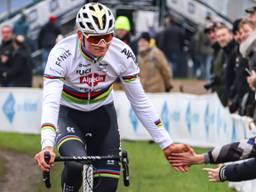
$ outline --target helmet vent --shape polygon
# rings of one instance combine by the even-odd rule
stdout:
[[[79,22],[79,24],[84,30],[85,28],[85,27],[83,23],[81,22]]]
[[[111,13],[109,9],[108,12],[109,16],[111,16]]]
[[[87,26],[92,30],[94,30],[93,26],[90,22],[86,22]]]
[[[93,6],[89,6],[89,9],[93,11],[95,11],[95,10]]]
[[[83,13],[83,16],[84,18],[88,18],[88,14],[87,13]]]
[[[81,8],[85,10],[87,8],[84,6]]]
[[[101,11],[103,8],[100,4],[99,4],[98,6]]]
[[[108,28],[110,29],[113,23],[113,22],[112,18],[109,22],[109,24]]]
[[[95,23],[99,28],[99,22],[97,17],[93,16],[92,16]]]

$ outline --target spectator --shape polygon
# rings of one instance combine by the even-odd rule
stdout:
[[[139,38],[138,43],[138,52],[139,50],[138,59],[138,63],[140,67],[141,71],[140,72],[140,76],[141,82],[145,91],[148,92],[168,92],[172,89],[171,78],[171,70],[167,60],[161,50],[156,47],[150,47],[150,40],[151,38],[148,32],[143,32]]]
[[[47,61],[48,55],[50,51],[56,43],[56,40],[59,34],[61,34],[61,30],[60,29],[56,24],[56,22],[57,18],[55,16],[51,16],[50,15],[49,20],[45,26],[43,26],[39,33],[38,40],[38,47],[43,51],[42,55],[43,65],[43,70],[45,66],[45,65]]]
[[[210,69],[210,73],[212,76],[213,70],[214,62],[215,64],[218,57],[219,52],[221,49],[220,45],[219,44],[217,41],[216,32],[216,28],[218,25],[218,23],[214,22],[212,22],[208,24],[204,30],[204,31],[207,35],[211,44],[213,51],[212,55],[212,59]]]
[[[197,78],[205,79],[209,80],[210,78],[210,73],[211,65],[213,50],[211,46],[211,43],[207,34],[200,27],[198,31],[195,35],[192,40],[190,44],[191,54],[193,61],[194,64],[193,67],[194,72]]]
[[[233,24],[233,28],[232,30],[234,38],[234,39],[237,43],[237,45],[234,50],[232,55],[231,58],[234,58],[233,62],[235,62],[234,65],[234,79],[230,92],[233,96],[233,97],[230,102],[229,107],[230,112],[233,113],[237,111],[238,110],[240,115],[244,115],[247,114],[243,111],[242,110],[242,106],[241,108],[243,98],[246,94],[250,92],[250,91],[246,78],[248,75],[246,71],[246,68],[248,68],[248,63],[247,59],[243,58],[240,52],[239,53],[239,48],[241,41],[241,36],[239,30],[239,26],[242,20],[243,19],[237,19]],[[229,75],[227,75],[227,79]]]
[[[255,25],[256,23],[256,7],[255,6],[250,8],[245,9],[245,11],[248,15],[248,19],[254,23]]]
[[[218,24],[215,29],[215,30],[217,41],[221,49],[217,54],[213,64],[214,87],[214,89],[218,95],[223,106],[227,106],[228,104],[228,100],[227,93],[225,90],[225,73],[228,61],[226,56],[227,56],[225,52],[224,53],[224,48],[227,48],[228,44],[231,42],[233,37],[231,32],[228,28],[228,27],[223,24]]]
[[[115,22],[115,36],[119,39],[125,43],[130,46],[133,51],[134,55],[137,56],[137,42],[133,41],[131,41],[131,28],[129,19],[125,16],[118,16]],[[115,83],[114,85],[114,89],[117,90],[122,90],[121,82],[119,78],[118,78]]]
[[[13,52],[12,61],[11,65],[4,71],[2,73],[6,79],[6,86],[9,87],[31,87],[32,85],[32,66],[30,54],[29,49],[25,44],[24,42],[25,40],[23,36],[19,35],[17,35],[13,43],[13,48],[14,48]]]
[[[0,85],[2,86],[6,86],[6,78],[5,73],[1,73],[3,72],[8,68],[9,68],[12,62],[13,46],[12,41],[13,43],[13,34],[12,29],[10,25],[4,25],[1,30],[2,42],[1,41],[0,52],[0,73],[1,71],[0,80]]]
[[[256,51],[255,53],[256,45],[256,31],[255,33],[256,26],[252,21],[248,20],[242,20],[239,26],[239,30],[241,34],[241,40],[240,51],[243,57],[247,59],[248,59],[248,65],[249,69],[247,69],[249,76],[247,79],[248,83],[251,88],[251,89],[250,93],[249,91],[246,98],[245,96],[243,99],[242,111],[244,111],[244,114],[251,117],[256,118],[256,114],[255,89],[255,79],[254,75],[256,70]]]
[[[174,24],[174,19],[170,16],[166,16],[165,19],[165,23],[164,30],[157,34],[156,37],[156,41],[159,48],[163,51],[169,62],[172,66],[173,72],[174,77],[178,75],[178,68],[182,67],[181,64],[181,57],[183,50],[185,35],[184,31],[181,28]]]
[[[125,16],[118,16],[115,23],[115,34],[117,38],[118,38],[127,44],[131,47],[135,55],[137,55],[137,42],[131,40],[131,28],[129,19]]]
[[[27,39],[28,32],[29,28],[29,25],[27,21],[26,15],[23,12],[20,17],[14,24],[13,31],[15,35],[21,35]]]
[[[226,39],[227,43],[223,48],[225,57],[225,63],[224,68],[225,66],[224,76],[225,74],[224,78],[225,92],[227,96],[228,100],[228,105],[230,105],[231,104],[233,99],[234,99],[235,94],[234,89],[235,69],[238,47],[238,43],[234,40],[232,31],[228,28],[227,29],[229,33],[226,33],[226,35],[228,35],[230,39]]]

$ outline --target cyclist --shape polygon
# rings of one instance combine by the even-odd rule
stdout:
[[[35,159],[41,170],[48,171],[55,158],[54,145],[56,145],[61,155],[66,156],[103,155],[118,155],[120,151],[120,139],[118,130],[116,113],[114,107],[112,86],[117,78],[121,79],[126,94],[136,114],[152,136],[155,142],[159,144],[167,158],[173,151],[185,150],[187,146],[180,144],[174,144],[166,131],[163,127],[159,118],[155,112],[151,103],[146,96],[138,78],[139,69],[135,61],[135,57],[130,47],[113,36],[115,19],[110,9],[99,3],[87,3],[79,11],[76,18],[77,34],[72,35],[60,41],[50,52],[44,75],[43,104],[41,124],[41,141],[42,149],[39,153],[35,155]],[[96,186],[95,191],[105,192],[112,192],[116,191],[120,169],[119,165],[110,161],[100,163],[93,165],[96,169],[94,174]],[[61,177],[63,191],[78,191],[82,182],[82,164],[75,162],[66,162]],[[44,152],[49,151],[51,157],[49,165],[44,161]],[[186,171],[186,167],[179,167],[178,169]]]

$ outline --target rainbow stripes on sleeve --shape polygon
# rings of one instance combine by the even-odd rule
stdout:
[[[125,83],[129,83],[134,81],[138,78],[138,74],[134,74],[136,75],[125,76],[121,77]]]
[[[49,79],[57,79],[64,80],[64,78],[62,77],[50,75],[45,74],[44,77],[43,75],[44,80]]]
[[[56,129],[54,125],[47,123],[46,123],[42,125],[41,128],[41,132],[45,130],[50,130],[56,132]]]
[[[162,127],[162,123],[160,119],[159,119],[153,123],[158,127]]]

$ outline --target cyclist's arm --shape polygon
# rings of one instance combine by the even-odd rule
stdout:
[[[161,121],[154,108],[151,102],[146,95],[143,89],[137,74],[139,73],[139,69],[137,65],[138,64],[135,64],[134,60],[130,58],[130,59],[126,60],[126,71],[121,74],[120,78],[129,101],[130,101],[131,105],[137,116],[144,126],[148,131],[156,143],[158,143],[162,149],[166,148],[168,146],[173,143],[173,142],[168,133],[164,128],[162,125]]]
[[[65,50],[61,49],[53,49],[50,54],[48,60],[45,71],[44,77],[43,100],[42,108],[41,129],[41,145],[43,150],[46,147],[53,147],[55,144],[56,129],[58,120],[59,107],[60,103],[61,95],[63,87],[63,80],[65,73],[65,65],[67,61],[57,62],[59,55],[63,54]]]
[[[214,148],[204,155],[205,164],[206,163],[220,163],[234,161],[256,157],[256,145],[255,141],[256,137],[254,137],[249,139],[238,142],[236,142],[217,147]]]

